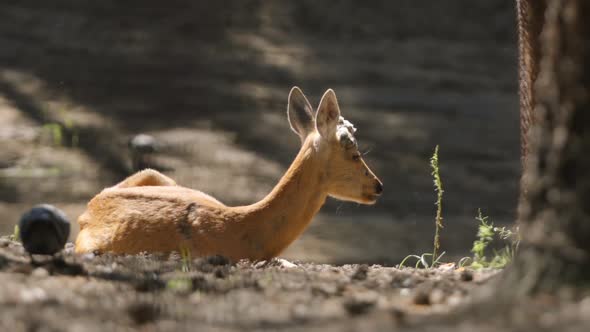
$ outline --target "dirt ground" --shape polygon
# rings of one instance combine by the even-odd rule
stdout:
[[[393,329],[416,331],[500,331],[551,331],[558,328],[563,331],[586,331],[590,323],[590,294],[577,294],[564,302],[551,297],[532,298],[528,303],[510,307],[497,303],[490,305],[472,305],[487,292],[491,292],[499,270],[474,271],[447,265],[434,269],[396,268],[362,264],[337,266],[306,263],[290,268],[283,267],[276,261],[261,263],[240,262],[234,265],[220,256],[185,261],[177,255],[164,256],[144,255],[120,257],[87,255],[80,257],[73,256],[70,244],[61,258],[56,260],[35,256],[36,264],[31,264],[21,245],[4,237],[0,239],[0,327],[4,331],[217,331],[272,330],[309,331],[380,331]]]

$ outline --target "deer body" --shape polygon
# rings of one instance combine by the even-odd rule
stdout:
[[[301,137],[302,147],[290,167],[274,189],[260,201],[249,206],[228,207],[209,195],[176,185],[173,180],[151,169],[139,172],[113,187],[105,189],[91,200],[86,211],[79,217],[80,231],[76,241],[76,253],[96,251],[114,253],[163,252],[178,251],[181,247],[189,248],[195,256],[220,254],[234,260],[243,259],[262,260],[276,257],[304,231],[329,195],[342,199],[368,204],[374,203],[382,190],[382,184],[369,169],[358,153],[352,125],[341,118],[334,92],[330,89],[324,95],[314,120],[309,103],[299,88],[293,88],[289,97],[289,119],[292,129]]]

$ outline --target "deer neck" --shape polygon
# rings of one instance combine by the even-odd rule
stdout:
[[[250,206],[244,207],[246,216],[244,220],[251,230],[248,235],[258,247],[259,254],[253,256],[265,259],[273,257],[279,254],[303,232],[324,203],[327,196],[327,191],[324,184],[325,174],[324,163],[317,151],[312,134],[304,142],[297,156],[285,174],[274,188],[264,199]]]

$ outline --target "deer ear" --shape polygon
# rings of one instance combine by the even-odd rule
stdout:
[[[288,99],[288,119],[292,130],[299,135],[302,141],[306,138],[308,134],[314,130],[313,110],[309,102],[301,90],[297,87],[293,87],[290,92]]]
[[[340,119],[340,112],[338,104],[335,93],[332,89],[328,89],[324,94],[321,100],[317,111],[316,118],[316,127],[318,131],[323,138],[328,138],[335,137],[335,135],[339,119]]]

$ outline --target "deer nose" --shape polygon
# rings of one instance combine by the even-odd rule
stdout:
[[[375,190],[376,194],[381,194],[383,191],[383,184],[379,181],[377,181],[375,185]]]

